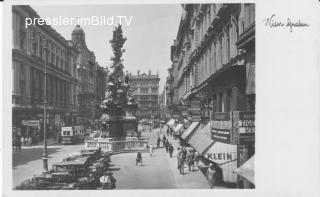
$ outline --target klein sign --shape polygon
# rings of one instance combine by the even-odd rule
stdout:
[[[207,152],[209,156],[209,159],[213,161],[218,164],[221,168],[223,172],[223,180],[226,182],[236,183],[237,181],[237,176],[233,171],[238,168],[237,167],[237,153],[238,153],[237,149],[237,145],[225,144],[226,143],[216,142],[209,148]]]

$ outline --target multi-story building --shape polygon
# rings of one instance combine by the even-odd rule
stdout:
[[[96,76],[97,78],[98,63],[97,65],[94,52],[90,51],[87,46],[85,38],[85,33],[83,29],[78,24],[72,32],[72,39],[70,42],[79,52],[77,59],[77,69],[79,81],[79,89],[78,93],[79,105],[79,111],[80,115],[79,120],[80,123],[88,126],[93,124],[93,121],[96,117],[96,105],[101,103],[101,99],[97,97],[97,81]]]
[[[154,75],[151,74],[150,70],[148,74],[144,73],[140,74],[140,70],[139,72],[138,70],[137,75],[131,75],[130,73],[129,80],[129,84],[131,85],[134,96],[135,99],[138,104],[138,108],[136,114],[136,115],[139,120],[143,120],[144,119],[152,121],[160,118],[158,102],[159,90],[159,83],[160,79],[158,74]]]
[[[31,136],[36,135],[42,137],[44,93],[44,73],[45,63],[47,66],[47,88],[46,88],[48,116],[47,117],[49,137],[62,125],[69,125],[76,121],[76,117],[78,113],[78,101],[77,90],[78,86],[76,61],[77,61],[78,52],[73,46],[50,26],[46,25],[29,26],[25,28],[25,18],[39,18],[39,15],[29,6],[12,6],[12,13],[13,45],[12,54],[12,69],[13,73],[12,108],[13,115],[12,120],[13,127],[21,128],[22,135],[27,136]]]
[[[255,100],[255,4],[183,4],[183,11],[176,39],[171,47],[171,59],[173,66],[173,103],[172,107],[174,112],[180,109],[188,109],[187,114],[203,124],[209,132],[202,131],[208,134],[197,139],[209,138],[219,143],[209,146],[205,146],[205,141],[198,142],[194,141],[194,146],[204,148],[200,152],[204,153],[217,154],[221,153],[232,154],[235,162],[227,161],[220,165],[223,171],[225,181],[237,183],[239,187],[253,187],[246,181],[231,172],[248,160],[255,153],[254,122]],[[214,162],[222,162],[213,157]]]
[[[254,35],[254,4],[188,4],[183,6],[183,16],[180,23],[177,37],[173,46],[171,59],[174,65],[173,71],[174,79],[174,90],[173,103],[178,104],[182,101],[190,106],[193,102],[197,106],[200,102],[200,106],[205,110],[212,108],[214,112],[226,112],[236,110],[254,110],[254,64],[255,54]],[[203,116],[209,116],[206,112]]]

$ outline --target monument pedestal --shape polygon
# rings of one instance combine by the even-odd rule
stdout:
[[[106,120],[106,124],[109,125],[109,135],[108,137],[112,138],[113,141],[123,141],[127,139],[129,137],[137,137],[137,133],[138,123],[136,119],[135,118],[117,117],[113,117]]]

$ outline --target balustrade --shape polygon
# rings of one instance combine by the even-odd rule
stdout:
[[[123,151],[132,150],[143,150],[147,149],[148,145],[148,141],[146,140],[139,140],[121,141],[98,141],[89,140],[85,141],[85,147],[87,148],[100,147],[102,150],[107,151],[119,152]]]

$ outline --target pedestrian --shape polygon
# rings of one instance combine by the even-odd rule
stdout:
[[[169,141],[170,140],[166,139],[165,145],[166,151],[167,154],[169,150],[169,144],[170,146]]]
[[[169,127],[169,126],[167,126],[167,136],[169,136],[169,130],[170,132]]]
[[[112,172],[109,172],[108,175],[110,179],[111,185],[111,189],[115,189],[116,187],[116,179],[114,177]]]
[[[186,158],[185,152],[183,151],[180,152],[179,166],[179,170],[180,174],[184,175],[184,169]]]
[[[173,155],[174,148],[170,142],[169,149],[169,153],[171,159],[172,157],[172,153]]]
[[[189,171],[194,171],[194,154],[190,149],[189,152],[187,156],[187,160],[189,169]]]
[[[214,166],[211,162],[209,165],[209,168],[207,169],[206,176],[209,183],[210,188],[212,189],[216,183],[216,171]]]
[[[24,138],[25,137],[21,136],[21,146],[25,145],[24,142]]]
[[[199,165],[200,156],[198,152],[196,150],[195,154],[194,158],[195,156],[195,161],[197,168]]]
[[[161,147],[160,146],[161,140],[160,135],[157,140],[157,149]]]
[[[28,145],[32,146],[30,145],[32,145],[32,140],[30,136],[29,135],[28,141]]]
[[[18,151],[21,151],[22,150],[21,145],[21,139],[20,135],[18,135],[17,140],[17,147]]]
[[[166,137],[164,133],[162,140],[163,146],[164,147],[165,147],[166,139]]]
[[[152,143],[149,145],[149,149],[150,157],[152,157],[153,152],[153,148]]]
[[[136,166],[139,162],[140,163],[142,167],[143,164],[142,163],[142,156],[140,151],[138,151],[136,161]]]

